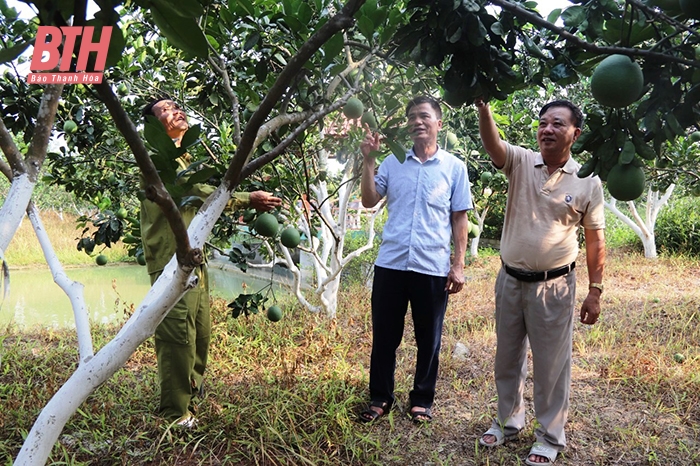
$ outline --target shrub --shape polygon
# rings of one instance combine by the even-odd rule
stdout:
[[[655,231],[658,251],[666,253],[675,254],[681,254],[700,257],[700,199],[692,197],[686,197],[672,201],[667,208],[662,210],[657,219]]]

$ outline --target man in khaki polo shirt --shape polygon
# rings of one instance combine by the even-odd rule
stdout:
[[[497,348],[494,373],[498,395],[498,414],[491,427],[480,439],[481,446],[494,447],[516,437],[525,424],[523,393],[527,367],[527,340],[532,350],[535,416],[539,424],[535,432],[537,439],[524,462],[529,465],[550,465],[567,444],[564,429],[568,413],[571,376],[572,340],[576,277],[574,268],[579,249],[578,236],[579,226],[584,228],[589,290],[580,310],[580,322],[593,325],[599,317],[605,254],[603,191],[598,177],[578,178],[579,165],[570,155],[571,146],[581,133],[583,115],[577,107],[568,101],[554,101],[542,107],[537,137],[540,153],[509,144],[501,139],[489,107],[482,99],[476,99],[482,142],[494,165],[508,176],[509,187],[501,245],[502,266],[495,284]]]

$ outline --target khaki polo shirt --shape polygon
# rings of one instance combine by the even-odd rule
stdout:
[[[578,236],[579,227],[592,230],[605,229],[602,185],[599,178],[591,176],[581,179],[576,175],[581,165],[571,158],[550,176],[540,153],[505,143],[507,147],[506,161],[502,169],[509,181],[506,210],[500,249],[502,259],[508,266],[531,271],[546,271],[575,262],[579,251]]]

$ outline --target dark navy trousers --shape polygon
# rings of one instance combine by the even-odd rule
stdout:
[[[447,277],[432,276],[415,272],[394,270],[375,266],[372,295],[372,314],[373,336],[370,371],[370,396],[372,401],[394,403],[394,375],[396,363],[396,351],[402,339],[407,308],[410,303],[417,347],[417,356],[415,372],[414,385],[409,395],[411,406],[431,407],[434,399],[438,369],[442,330],[447,304],[448,294],[445,288]]]

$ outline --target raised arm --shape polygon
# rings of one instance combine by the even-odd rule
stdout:
[[[474,103],[477,108],[478,116],[480,137],[485,150],[489,155],[493,163],[497,168],[501,168],[505,165],[506,157],[506,147],[505,143],[501,138],[494,120],[488,103],[481,98],[476,98]]]
[[[363,164],[361,182],[361,195],[362,205],[366,208],[372,208],[380,201],[381,197],[376,189],[375,178],[375,170],[376,162],[374,157],[369,154],[373,151],[378,150],[380,142],[380,137],[379,133],[373,134],[368,130],[360,148],[363,155]]]

